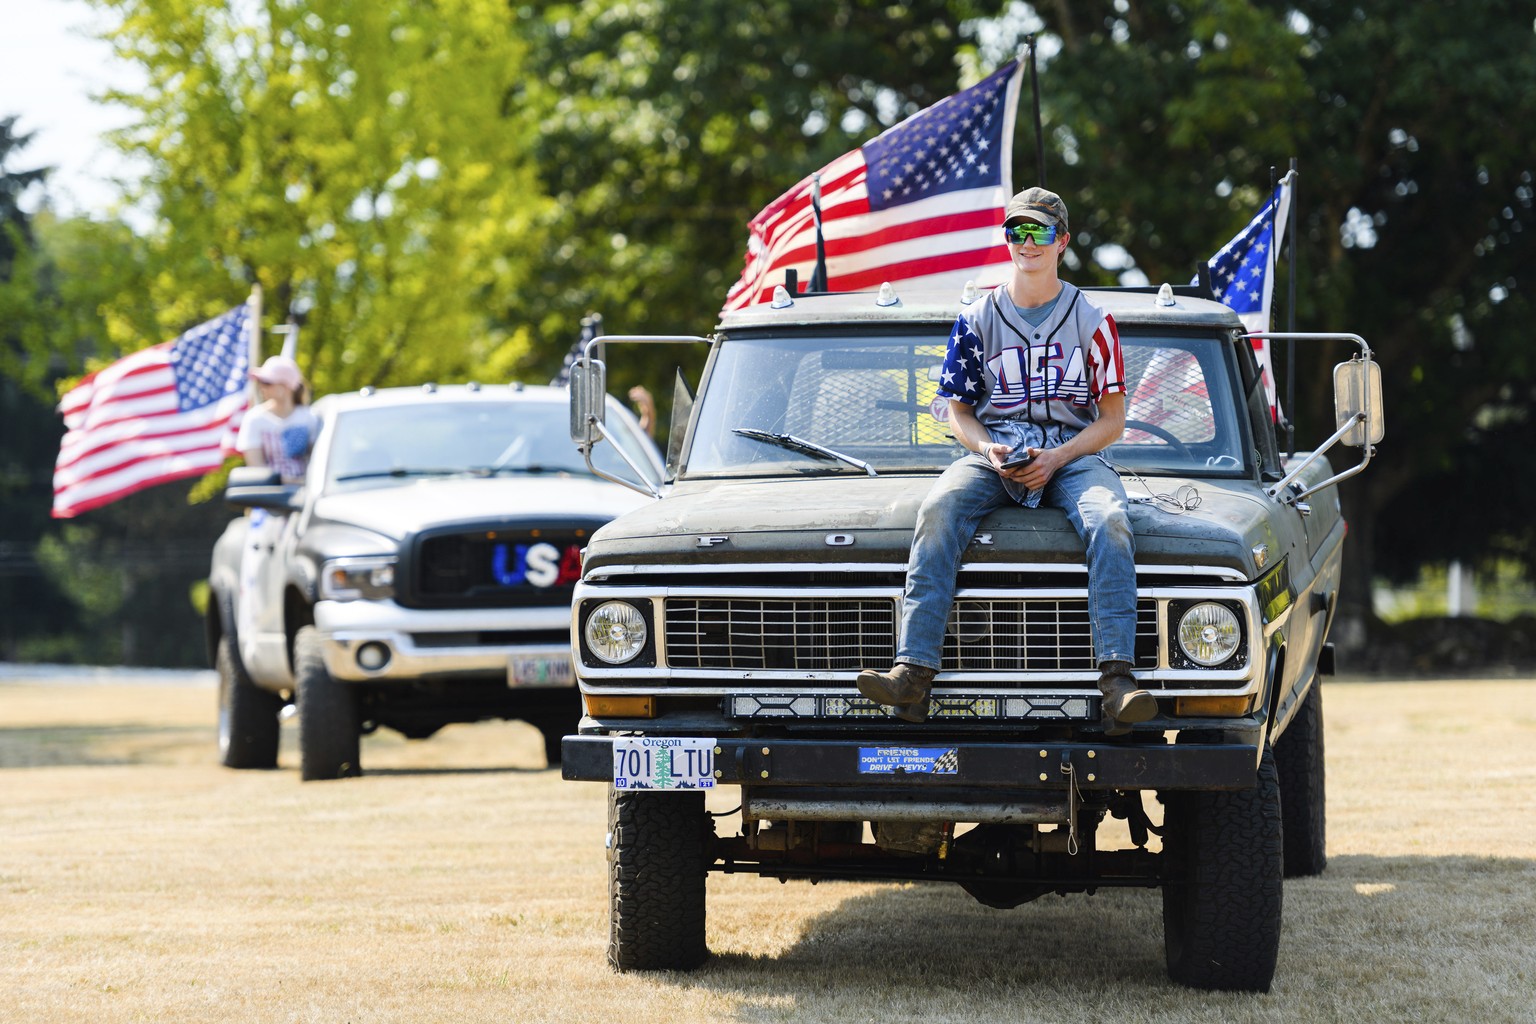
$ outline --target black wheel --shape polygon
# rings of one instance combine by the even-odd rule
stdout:
[[[575,728],[569,724],[557,726],[546,723],[540,727],[548,767],[555,768],[562,763],[561,744],[564,736],[575,733]]]
[[[1308,695],[1275,747],[1284,829],[1284,873],[1286,877],[1308,877],[1320,874],[1326,867],[1326,827],[1324,742],[1321,682],[1314,680]]]
[[[1278,955],[1282,904],[1282,827],[1278,780],[1272,752],[1265,750],[1254,789],[1226,792],[1173,792],[1166,796],[1164,855],[1168,878],[1162,889],[1167,972],[1173,980],[1193,988],[1266,992],[1270,989]]]
[[[550,768],[559,767],[562,758],[561,743],[564,736],[575,734],[581,717],[579,710],[571,713],[543,713],[526,720],[539,730],[542,736],[547,763]]]
[[[216,667],[218,678],[218,743],[221,763],[226,767],[236,769],[271,769],[277,765],[280,737],[279,713],[284,703],[281,697],[257,687],[247,673],[231,636],[225,635],[217,642]]]
[[[305,626],[298,631],[295,644],[295,660],[301,768],[301,778],[305,781],[333,779],[360,775],[360,742],[361,728],[356,695],[351,689],[333,679],[325,667],[318,635],[313,626]]]
[[[705,939],[706,853],[711,826],[702,792],[629,792],[613,790],[610,797],[609,830],[609,890],[611,922],[608,961],[617,970],[689,970],[701,965],[708,955]]]

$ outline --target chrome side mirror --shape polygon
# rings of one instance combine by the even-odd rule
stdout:
[[[584,452],[590,452],[593,446],[602,436],[601,426],[604,422],[606,397],[606,366],[601,360],[584,357],[571,366],[569,380],[570,412],[570,436],[573,443]]]
[[[1341,443],[1358,448],[1377,444],[1384,438],[1384,406],[1380,365],[1368,357],[1337,364],[1334,369],[1336,428],[1350,427],[1340,438]]]
[[[1265,338],[1272,340],[1345,340],[1357,344],[1359,356],[1334,367],[1336,430],[1320,446],[1291,468],[1282,480],[1265,489],[1269,496],[1288,504],[1298,504],[1309,495],[1358,474],[1374,457],[1377,445],[1384,437],[1384,408],[1380,367],[1373,361],[1368,344],[1359,335],[1343,333],[1282,333],[1262,332],[1245,335],[1248,339]],[[1341,443],[1362,449],[1360,463],[1306,487],[1296,483],[1307,468],[1333,447]]]

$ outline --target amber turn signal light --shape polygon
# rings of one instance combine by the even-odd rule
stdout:
[[[1247,714],[1251,708],[1252,696],[1186,696],[1175,698],[1175,716],[1239,717]]]
[[[621,718],[654,718],[656,714],[655,709],[655,698],[651,696],[610,696],[594,694],[583,694],[587,715],[598,718],[612,717]]]

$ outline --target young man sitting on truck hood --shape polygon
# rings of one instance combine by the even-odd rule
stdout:
[[[1042,502],[1064,510],[1087,549],[1089,616],[1105,716],[1112,735],[1156,715],[1156,701],[1133,679],[1136,603],[1133,533],[1126,512],[1127,497],[1118,475],[1099,453],[1120,438],[1125,424],[1125,385],[1122,353],[1114,319],[1057,274],[1069,238],[1067,206],[1057,194],[1035,186],[1016,194],[1005,209],[1004,232],[1012,262],[1010,281],[960,315],[951,334],[941,376],[940,396],[948,400],[953,435],[971,453],[950,464],[921,505],[909,559],[896,664],[888,673],[868,669],[858,676],[859,691],[907,721],[925,721],[963,552],[986,514],[1010,501],[1034,508]]]

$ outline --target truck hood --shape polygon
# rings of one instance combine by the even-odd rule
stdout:
[[[814,565],[820,563],[905,565],[919,506],[936,477],[912,475],[873,478],[844,476],[788,481],[782,479],[679,484],[663,499],[646,505],[598,530],[588,547],[585,563],[589,575],[609,565],[637,564],[758,563]],[[1276,559],[1291,544],[1273,535],[1268,523],[1275,505],[1253,481],[1157,477],[1147,483],[1160,494],[1172,494],[1187,483],[1201,498],[1196,508],[1174,514],[1146,501],[1152,491],[1136,480],[1126,479],[1139,566],[1217,567],[1250,579],[1258,571],[1252,549],[1266,543]],[[986,517],[977,534],[991,534],[991,545],[972,544],[965,559],[973,565],[991,562],[1082,565],[1085,551],[1072,525],[1059,509],[1006,507]]]
[[[585,520],[608,520],[655,500],[627,488],[595,478],[563,475],[429,478],[360,491],[322,496],[311,509],[311,523],[347,524],[396,540],[429,527],[438,528],[455,522]]]

